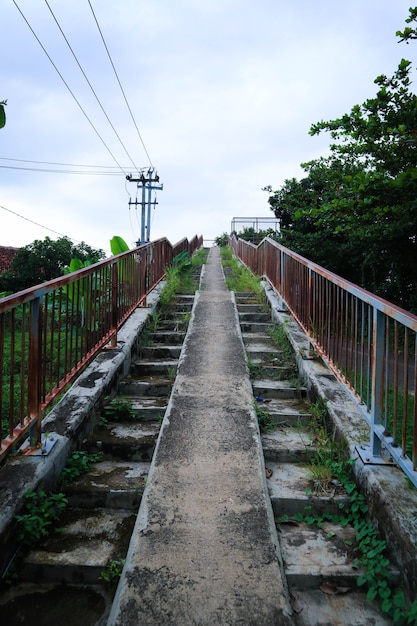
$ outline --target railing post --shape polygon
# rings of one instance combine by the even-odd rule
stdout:
[[[308,357],[312,359],[314,352],[313,344],[314,334],[314,324],[313,313],[314,293],[313,276],[313,272],[311,268],[308,268],[308,281],[307,308],[307,316],[306,323],[307,327],[308,343]]]
[[[29,341],[28,376],[28,410],[29,418],[36,420],[30,428],[29,433],[29,444],[31,449],[40,447],[42,431],[41,422],[41,396],[40,385],[41,363],[42,350],[41,335],[41,298],[35,298],[30,303],[30,318]]]
[[[285,254],[283,250],[280,250],[281,261],[280,266],[280,286],[279,290],[281,294],[282,297],[286,298],[287,296],[285,284]]]
[[[371,418],[370,449],[372,457],[381,457],[381,441],[376,432],[377,427],[382,424],[384,381],[384,362],[385,352],[384,348],[385,340],[385,315],[374,307],[373,312],[373,334],[372,357],[372,374],[371,397]]]
[[[118,263],[116,262],[112,264],[111,281],[112,279],[112,302],[111,323],[112,327],[111,329],[112,333],[111,340],[111,348],[117,348],[117,337],[118,315],[118,304],[119,300],[118,293],[119,274],[118,269]]]

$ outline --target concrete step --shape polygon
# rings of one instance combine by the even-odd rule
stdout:
[[[324,593],[320,588],[306,589],[290,588],[294,613],[294,622],[295,626],[343,626],[392,626],[392,620],[388,619],[381,611],[376,602],[369,602],[366,598],[366,593],[349,588],[348,593],[344,588],[323,584]]]
[[[275,517],[287,516],[292,517],[299,514],[321,515],[325,513],[335,515],[340,513],[340,504],[348,505],[349,498],[338,481],[334,480],[318,485],[310,478],[308,465],[304,465],[293,463],[279,463],[268,459],[267,468],[273,473],[267,481],[268,488]]]
[[[245,292],[235,292],[235,294],[236,302],[247,301],[253,302],[254,301],[258,302],[259,300],[258,295],[252,291],[247,291]]]
[[[154,344],[150,346],[142,347],[140,351],[141,358],[149,360],[160,359],[167,360],[171,360],[179,358],[182,348],[182,344],[172,345],[158,344]]]
[[[307,391],[305,387],[297,387],[291,386],[288,382],[280,380],[271,380],[267,379],[259,380],[257,379],[252,381],[252,385],[254,396],[261,399],[269,398],[290,399],[303,399],[307,397]]]
[[[59,522],[60,532],[50,536],[46,541],[28,553],[24,559],[20,573],[21,580],[34,582],[39,581],[48,582],[95,584],[99,583],[100,575],[112,561],[123,559],[125,555],[136,518],[134,512],[117,509],[97,509],[93,511],[82,509],[71,508],[66,510]]]
[[[166,396],[154,397],[136,397],[127,393],[125,394],[130,402],[130,406],[134,416],[131,421],[145,422],[152,421],[160,422],[164,415],[167,407],[168,399]]]
[[[244,321],[240,321],[240,325],[242,333],[253,333],[251,332],[260,333],[267,333],[268,329],[270,329],[274,326],[272,322],[266,322]]]
[[[100,508],[123,509],[137,511],[139,507],[149,470],[150,462],[117,461],[113,459],[109,461],[103,461],[96,463],[91,471],[83,475],[78,479],[66,486],[64,490],[70,507],[87,509]]]
[[[245,345],[253,343],[265,344],[269,345],[273,345],[269,333],[261,331],[262,332],[242,332],[242,338]]]
[[[143,423],[131,422],[114,422],[102,426],[98,425],[87,438],[84,445],[85,449],[91,453],[99,452],[103,452],[104,456],[103,460],[120,459],[127,461],[146,462],[151,460],[159,433],[160,427],[160,422],[147,422]]]
[[[172,381],[166,377],[153,376],[146,380],[137,380],[130,378],[123,386],[123,394],[132,396],[133,395],[137,397],[166,397],[170,395],[172,388]]]
[[[183,322],[185,318],[186,320],[189,319],[190,315],[191,308],[190,306],[190,310],[186,310],[182,309],[178,310],[179,309],[175,310],[170,309],[163,317],[163,321],[166,321]]]
[[[252,368],[251,372],[251,378],[261,379],[263,380],[267,379],[272,381],[285,380],[288,376],[288,368],[276,365],[272,365],[252,364],[257,367]]]
[[[142,359],[132,363],[130,372],[132,376],[138,376],[142,377],[147,375],[154,376],[158,374],[168,375],[169,378],[175,375],[178,364],[178,359],[172,360],[165,360],[161,359],[157,360],[148,360]]]
[[[239,313],[262,313],[267,314],[269,319],[271,318],[270,313],[269,311],[265,311],[265,307],[262,305],[258,303],[245,303],[237,302],[237,309]]]
[[[174,302],[176,306],[180,306],[184,304],[188,305],[187,304],[192,306],[193,302],[194,302],[195,296],[194,294],[190,294],[182,293],[183,294],[178,293],[175,298]]]
[[[251,323],[249,324],[258,323],[263,323],[272,325],[272,322],[270,314],[259,311],[255,311],[251,312],[239,312],[239,317],[240,323]]]
[[[261,438],[265,461],[268,462],[274,461],[277,463],[289,463],[308,464],[314,452],[314,447],[311,435],[299,429],[289,428],[281,428],[269,433],[262,434]]]
[[[278,349],[273,347],[273,346],[261,343],[251,343],[245,347],[246,350],[247,358],[251,361],[255,363],[267,362],[273,364],[279,362],[279,357],[281,353]]]
[[[177,319],[168,320],[164,319],[158,323],[158,327],[153,331],[156,332],[170,333],[177,332],[186,332],[188,324],[188,321]]]
[[[184,340],[185,336],[185,331],[180,331],[174,330],[164,331],[163,330],[150,333],[150,339],[156,344],[164,344],[175,345],[182,344]]]
[[[365,573],[355,565],[355,557],[354,548],[356,544],[354,529],[349,525],[345,527],[328,522],[324,522],[321,528],[302,522],[281,523],[279,527],[279,538],[288,586],[305,589],[318,588],[322,582],[326,581],[334,585],[356,589],[358,576]]]
[[[182,300],[170,306],[169,311],[175,313],[180,313],[189,312],[191,311],[193,306],[194,298],[193,298],[189,300]]]
[[[68,585],[49,583],[42,583],[38,580],[33,583],[20,583],[4,590],[0,599],[0,608],[3,625],[11,626],[31,623],[46,626],[71,626],[75,624],[82,626],[104,626],[110,607],[112,599],[109,593],[103,585],[98,586]]]
[[[309,412],[309,403],[304,399],[302,400],[298,399],[265,399],[261,402],[258,402],[258,406],[269,413],[271,417],[271,421],[277,425],[298,427],[306,426],[311,419],[311,415]]]

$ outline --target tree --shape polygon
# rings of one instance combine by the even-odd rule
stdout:
[[[88,261],[95,262],[105,257],[104,250],[95,250],[84,242],[74,245],[69,238],[65,237],[54,240],[47,237],[43,240],[36,240],[32,243],[19,249],[12,262],[10,271],[4,272],[1,276],[1,291],[15,292],[58,277],[63,274],[66,267],[70,265],[71,259],[75,257],[84,263]]]
[[[4,127],[6,122],[5,106],[7,105],[7,100],[5,100],[0,102],[0,129]]]
[[[375,96],[352,108],[350,112],[335,120],[313,124],[310,130],[311,136],[328,131],[332,139],[329,158],[316,160],[303,166],[309,176],[299,181],[285,181],[284,186],[269,199],[272,210],[280,217],[283,243],[355,282],[407,308],[415,309],[417,305],[417,199],[415,191],[417,180],[417,96],[412,92],[410,79],[411,63],[403,58],[392,78],[382,75],[376,78],[377,91]],[[398,34],[409,39],[417,37],[416,30],[408,29]],[[417,19],[417,8],[409,10],[413,20]]]

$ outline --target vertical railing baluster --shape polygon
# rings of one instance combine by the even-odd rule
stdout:
[[[381,441],[375,432],[377,427],[382,423],[383,393],[384,385],[384,361],[385,351],[384,347],[385,339],[385,316],[381,312],[374,308],[373,313],[373,333],[372,356],[372,374],[371,397],[371,423],[370,446],[372,457],[381,457]]]
[[[401,446],[403,451],[403,455],[405,458],[407,446],[407,433],[408,411],[408,380],[409,374],[408,359],[409,361],[408,352],[408,330],[409,329],[405,328],[404,335],[404,344],[403,373],[403,402],[402,425],[402,439]]]
[[[41,415],[40,406],[41,402],[40,393],[40,379],[42,358],[41,351],[42,342],[41,341],[41,309],[42,305],[41,298],[39,297],[33,299],[30,303],[29,347],[28,370],[28,409],[29,417],[37,420],[31,428],[29,437],[31,448],[39,446],[41,441]]]

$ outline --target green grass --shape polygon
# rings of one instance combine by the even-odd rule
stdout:
[[[226,285],[230,291],[239,292],[252,292],[257,296],[257,300],[262,304],[265,300],[264,291],[260,283],[260,278],[254,275],[248,268],[243,265],[234,257],[231,249],[227,247],[222,247],[220,251],[223,267],[226,268]]]

